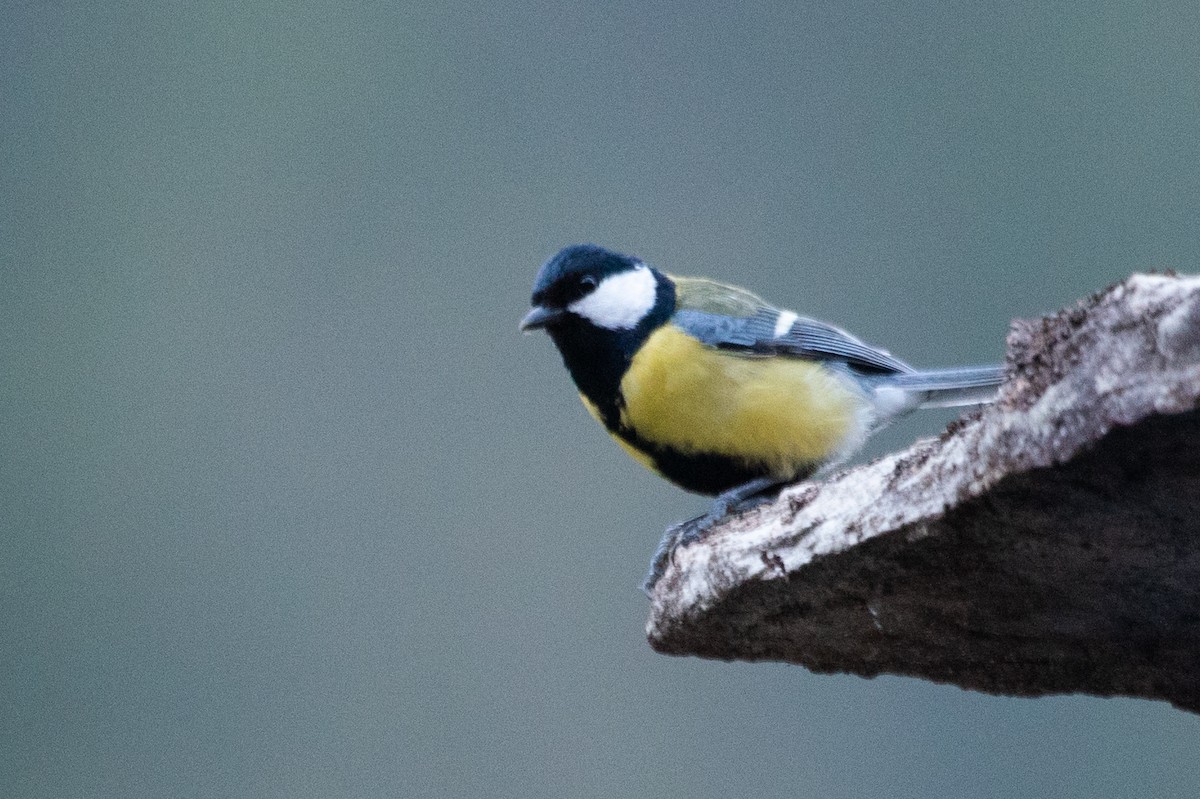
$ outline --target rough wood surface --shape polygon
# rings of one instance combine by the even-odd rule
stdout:
[[[1077,692],[1155,698],[1200,713],[1200,278],[1139,274],[1052,317],[1014,323],[1008,341],[1008,377],[996,403],[953,424],[941,437],[819,483],[799,484],[783,492],[778,501],[720,525],[702,541],[677,551],[653,593],[648,635],[655,650],[729,659],[790,661],[820,672],[911,675],[988,692],[1017,695]]]

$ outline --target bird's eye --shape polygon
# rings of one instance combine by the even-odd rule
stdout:
[[[596,278],[590,275],[586,275],[579,278],[578,285],[580,290],[585,293],[589,292],[595,289],[597,285]]]

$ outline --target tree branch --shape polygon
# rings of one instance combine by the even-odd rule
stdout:
[[[721,524],[702,541],[677,551],[654,589],[647,634],[658,652],[730,659],[789,661],[819,672],[910,675],[988,692],[1023,696],[1070,692],[1154,698],[1200,713],[1200,277],[1138,275],[1045,319],[1014,322],[1008,340],[1008,377],[996,403],[952,424],[940,437],[817,483],[802,483],[785,490],[777,501]]]

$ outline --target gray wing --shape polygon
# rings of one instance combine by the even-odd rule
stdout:
[[[677,311],[671,320],[676,326],[708,345],[741,352],[747,355],[780,355],[841,363],[859,373],[877,374],[912,373],[913,368],[883,350],[872,347],[834,326],[769,307],[759,307],[752,316],[740,317],[689,309]]]

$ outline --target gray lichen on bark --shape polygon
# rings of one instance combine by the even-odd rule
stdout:
[[[820,482],[794,485],[769,504],[715,527],[703,541],[678,550],[653,592],[648,637],[659,652],[731,659],[790,661],[820,672],[905,674],[989,692],[1016,695],[1076,692],[1161,699],[1200,712],[1200,277],[1137,275],[1050,317],[1014,323],[1008,339],[1008,375],[997,402],[952,424],[940,437]]]

